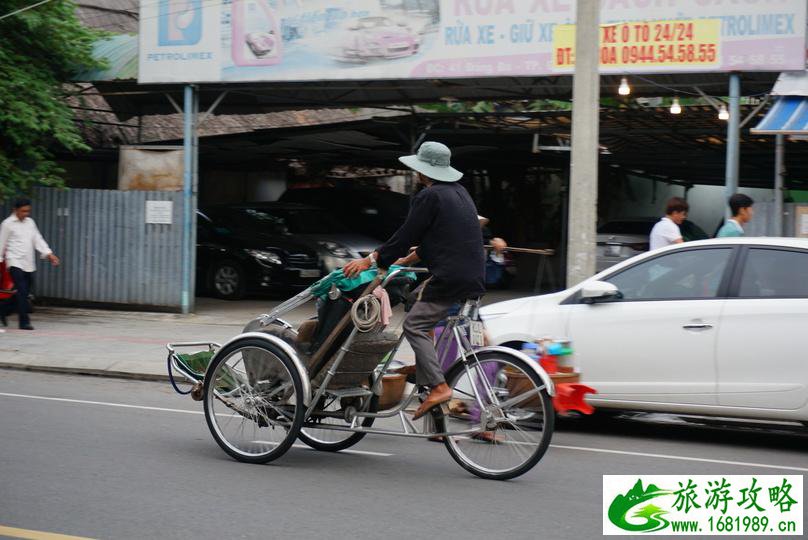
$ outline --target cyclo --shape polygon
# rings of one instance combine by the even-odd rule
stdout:
[[[451,401],[430,411],[420,428],[410,418],[411,410],[426,393],[416,385],[406,394],[386,383],[393,377],[394,358],[403,338],[402,333],[386,330],[381,321],[383,310],[379,288],[385,290],[392,306],[403,304],[416,275],[427,269],[393,267],[382,278],[373,268],[350,280],[338,269],[263,316],[248,323],[243,332],[223,345],[215,343],[176,343],[167,345],[169,375],[176,391],[204,401],[204,412],[211,434],[225,452],[240,462],[265,463],[281,457],[297,439],[319,451],[340,451],[355,445],[369,433],[417,438],[440,438],[455,461],[474,475],[490,479],[510,479],[529,471],[545,454],[554,430],[553,382],[541,366],[518,350],[482,344],[482,325],[478,321],[479,299],[465,299],[456,315],[448,317],[436,344],[443,365],[450,363],[446,355],[459,352],[445,375],[454,396]],[[318,317],[306,320],[295,329],[281,317],[315,299]],[[181,388],[174,376],[177,371],[195,386]],[[178,349],[204,346],[208,349],[194,354],[181,354]]]

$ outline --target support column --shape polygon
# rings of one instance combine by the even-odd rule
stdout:
[[[193,223],[195,211],[193,197],[195,166],[195,132],[196,90],[193,85],[185,85],[184,92],[183,114],[184,118],[183,133],[183,154],[184,158],[183,171],[183,193],[182,232],[182,272],[181,309],[183,314],[191,313],[193,302],[193,289],[192,285],[194,252],[195,252]]]
[[[600,0],[577,0],[575,59],[575,69],[573,81],[573,100],[569,194],[567,264],[566,286],[570,287],[593,275],[596,268],[596,232],[598,173],[600,84],[599,73],[599,22]]]
[[[741,82],[739,73],[731,73],[729,77],[729,113],[730,117],[728,121],[727,132],[726,164],[725,171],[725,195],[724,206],[726,219],[731,218],[731,212],[727,204],[728,198],[738,191],[739,181],[740,133],[740,125],[741,121],[740,104]]]
[[[775,168],[774,197],[774,236],[783,236],[783,216],[784,183],[786,173],[784,160],[785,156],[785,135],[779,133],[776,137]]]

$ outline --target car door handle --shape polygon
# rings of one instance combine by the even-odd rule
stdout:
[[[713,328],[713,325],[703,323],[699,323],[697,324],[688,324],[683,326],[682,328],[686,330],[708,330]]]

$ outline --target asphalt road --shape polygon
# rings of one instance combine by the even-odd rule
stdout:
[[[47,538],[41,532],[109,539],[180,538],[206,539],[223,538],[498,538],[587,539],[601,536],[602,474],[805,474],[808,470],[808,435],[783,432],[732,430],[621,420],[562,423],[545,458],[529,473],[513,481],[497,482],[478,479],[458,467],[442,445],[425,441],[377,436],[365,438],[352,453],[323,454],[297,446],[269,466],[238,464],[223,453],[209,435],[199,404],[174,394],[167,384],[0,370],[0,536],[14,528],[35,531],[29,538]]]

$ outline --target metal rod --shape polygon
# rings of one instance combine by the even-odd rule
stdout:
[[[537,249],[523,248],[513,247],[507,246],[509,247],[502,248],[502,251],[540,255],[547,256],[551,256],[555,255],[555,249]],[[483,246],[488,249],[495,249],[491,244]]]
[[[412,401],[417,394],[417,387],[413,389],[408,397],[400,402],[397,406],[392,409],[386,411],[373,413],[359,411],[355,413],[355,417],[368,418],[390,418],[402,412]]]
[[[226,90],[220,93],[220,94],[209,108],[202,115],[199,119],[198,124],[199,126],[206,121],[206,120],[215,110],[227,94],[229,92]]]
[[[784,235],[783,220],[783,211],[784,187],[786,171],[785,168],[785,136],[779,133],[776,137],[775,168],[774,191],[774,236],[780,237]]]
[[[183,154],[184,159],[183,168],[183,185],[182,260],[181,309],[183,314],[188,314],[190,310],[190,292],[192,251],[195,246],[191,246],[193,216],[192,215],[193,159],[193,142],[194,120],[193,115],[194,103],[194,85],[185,85],[184,90],[184,99]]]
[[[171,104],[176,111],[176,112],[180,114],[184,114],[184,109],[180,107],[174,99],[170,94],[164,94],[167,99]]]
[[[729,80],[729,112],[730,116],[728,121],[727,132],[726,164],[725,175],[725,202],[738,190],[739,180],[740,125],[741,120],[740,103],[741,84],[739,73],[731,73]],[[727,204],[724,203],[726,219],[731,218],[731,211]]]
[[[485,410],[486,406],[480,394],[468,363],[464,346],[457,328],[454,328],[454,334],[461,356],[465,371],[469,379],[469,383],[471,387],[480,410]],[[489,399],[492,398],[489,391]]]
[[[740,128],[742,128],[753,119],[757,116],[760,111],[768,104],[769,96],[768,94],[764,99],[762,99],[758,105],[746,116],[740,124]]]
[[[354,327],[346,341],[340,349],[338,354],[332,365],[327,372],[325,378],[319,387],[315,395],[312,399],[308,409],[305,415],[305,418],[310,417],[316,408],[321,397],[325,394],[328,385],[335,375],[341,363],[349,349],[350,344],[352,344],[358,332],[358,328]]]
[[[447,436],[452,437],[457,436],[474,435],[484,431],[484,427],[481,426],[477,428],[455,432],[432,432],[424,433],[414,432],[410,433],[406,432],[381,429],[371,427],[367,428],[362,427],[356,428],[331,424],[315,424],[307,427],[313,427],[319,429],[338,431],[344,431],[358,433],[371,433],[407,437],[424,438],[440,436]]]

